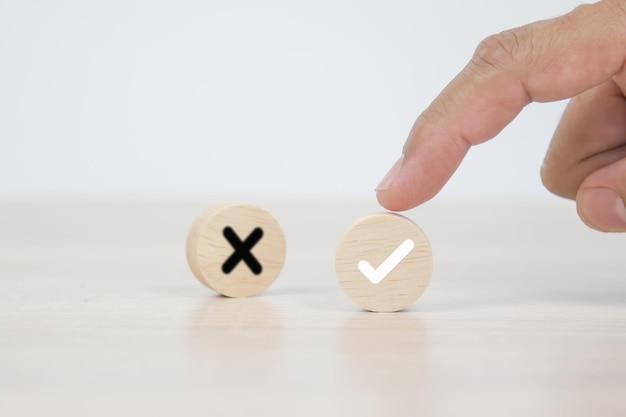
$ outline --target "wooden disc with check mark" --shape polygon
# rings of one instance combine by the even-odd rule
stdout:
[[[195,277],[204,285],[228,297],[247,297],[255,295],[266,289],[275,281],[283,267],[286,255],[286,243],[282,229],[274,217],[263,209],[250,205],[233,203],[212,206],[199,215],[188,233],[186,254],[189,265]]]
[[[336,251],[335,268],[340,285],[349,298],[364,309],[379,312],[390,312],[402,310],[418,299],[429,283],[432,273],[432,253],[430,245],[422,230],[411,220],[401,215],[390,213],[379,213],[362,218],[349,228],[340,241]]]

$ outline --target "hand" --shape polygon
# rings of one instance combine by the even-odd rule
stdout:
[[[570,13],[554,19],[537,22],[486,38],[478,47],[470,62],[417,119],[403,149],[403,154],[377,188],[377,196],[380,204],[391,210],[405,210],[416,206],[434,197],[452,175],[471,146],[482,143],[496,136],[528,103],[553,101],[572,98],[553,137],[541,171],[543,183],[553,193],[576,201],[580,217],[589,226],[602,231],[626,231],[626,68],[626,0],[605,0],[594,4],[580,6]]]

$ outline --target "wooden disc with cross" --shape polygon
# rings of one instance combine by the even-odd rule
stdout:
[[[286,255],[286,243],[282,229],[274,217],[265,210],[251,205],[234,203],[211,206],[199,215],[192,225],[187,238],[186,252],[189,265],[196,278],[206,286],[228,297],[247,297],[255,295],[266,289],[275,281],[283,267]]]

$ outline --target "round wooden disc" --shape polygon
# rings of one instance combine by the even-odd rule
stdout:
[[[189,232],[187,240],[187,259],[194,276],[206,286],[224,295],[231,297],[247,297],[255,295],[266,289],[275,281],[283,267],[286,255],[286,244],[283,232],[277,221],[267,211],[251,205],[241,204],[222,204],[210,207],[195,220]]]
[[[429,242],[420,228],[406,217],[391,213],[381,213],[364,217],[349,228],[340,241],[336,251],[335,268],[338,280],[343,291],[358,305],[367,310],[379,312],[390,312],[402,310],[417,300],[427,287],[432,274],[432,252]]]

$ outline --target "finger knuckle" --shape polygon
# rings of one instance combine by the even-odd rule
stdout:
[[[477,65],[491,67],[498,69],[508,68],[515,65],[520,59],[527,47],[529,34],[528,30],[524,27],[511,29],[488,37],[481,41],[476,49],[472,58],[472,62]]]
[[[569,177],[566,173],[564,167],[547,157],[542,166],[540,172],[541,181],[547,190],[558,196],[570,199],[574,199],[577,193],[578,185],[573,182],[568,180]]]
[[[560,188],[552,169],[544,163],[541,168],[540,173],[541,180],[543,184],[546,189],[554,194],[559,195],[559,190]]]

